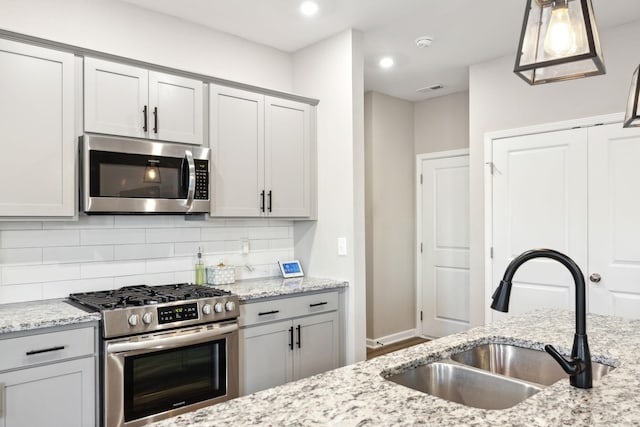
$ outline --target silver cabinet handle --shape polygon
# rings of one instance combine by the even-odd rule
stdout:
[[[594,283],[597,283],[601,281],[601,275],[597,273],[594,273],[590,275],[589,280]]]
[[[188,191],[187,195],[187,199],[184,205],[187,208],[187,212],[191,210],[193,206],[193,202],[195,193],[196,178],[195,173],[195,165],[193,157],[191,150],[185,150],[185,156],[187,160],[189,171]]]

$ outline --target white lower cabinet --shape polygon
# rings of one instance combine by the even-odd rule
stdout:
[[[281,299],[249,304],[241,306],[241,315],[244,325],[240,330],[241,394],[245,395],[333,369],[339,366],[339,318],[337,309],[338,297],[337,292],[328,293]]]
[[[0,340],[0,350],[4,356],[0,369],[0,427],[26,427],[52,425],[70,427],[96,426],[96,372],[95,327],[31,335]]]

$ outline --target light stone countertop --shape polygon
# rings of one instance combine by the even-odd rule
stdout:
[[[300,293],[310,292],[327,291],[347,287],[348,283],[341,280],[313,278],[308,277],[284,279],[280,277],[267,278],[236,281],[234,284],[226,285],[208,285],[219,289],[230,291],[238,296],[240,302],[253,302],[253,300],[286,296],[293,296]]]
[[[267,390],[154,423],[154,427],[232,425],[253,426],[389,426],[422,424],[436,426],[474,425],[479,426],[523,426],[576,425],[585,426],[640,425],[640,326],[640,321],[588,314],[587,333],[593,360],[618,367],[586,390],[571,387],[568,380],[561,380],[511,408],[502,410],[485,410],[468,407],[425,394],[385,380],[382,376],[400,372],[412,367],[438,360],[482,343],[498,342],[539,349],[548,343],[556,345],[563,354],[568,354],[572,345],[575,323],[575,312],[560,310],[540,310],[498,322],[493,325],[446,337]]]
[[[42,328],[77,324],[85,322],[100,321],[101,317],[100,313],[91,313],[68,304],[65,299],[52,299],[46,300],[6,304],[0,305],[0,335],[10,333],[27,331]]]

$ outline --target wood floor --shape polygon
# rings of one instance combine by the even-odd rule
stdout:
[[[415,337],[409,339],[375,348],[367,348],[367,360],[371,359],[378,356],[392,352],[429,341],[430,340],[419,337]]]

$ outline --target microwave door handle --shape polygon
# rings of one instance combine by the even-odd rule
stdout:
[[[192,210],[195,191],[196,180],[195,169],[195,165],[193,157],[191,150],[185,150],[185,156],[188,164],[189,176],[187,190],[187,199],[184,205],[188,211]]]

